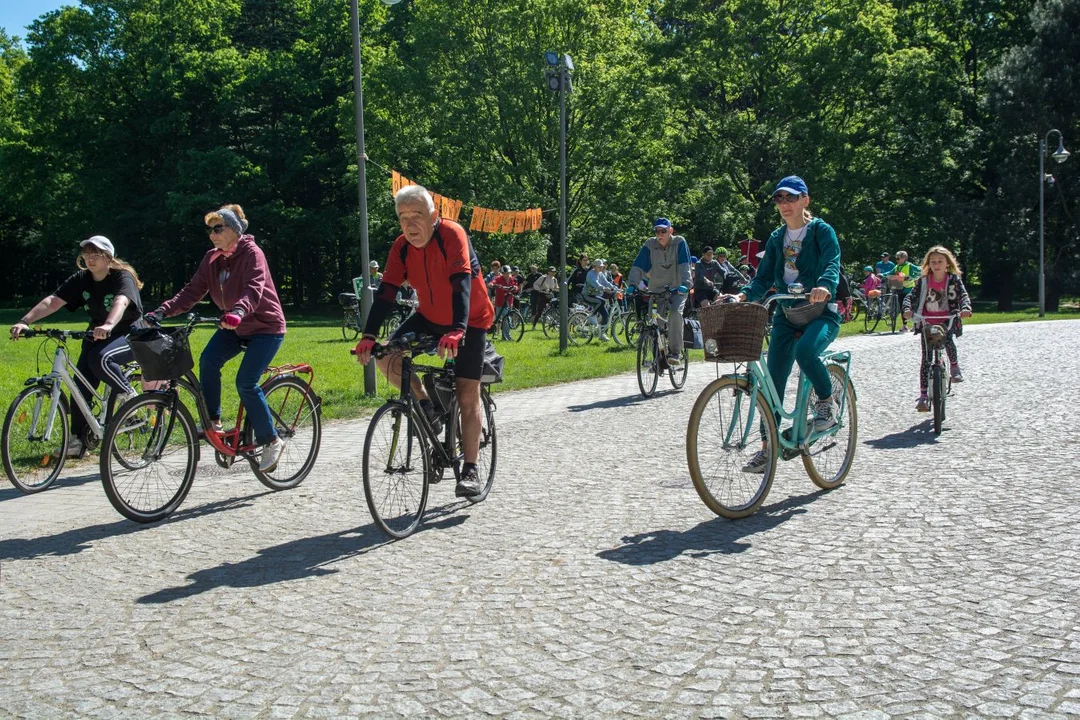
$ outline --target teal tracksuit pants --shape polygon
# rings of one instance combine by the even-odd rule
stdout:
[[[826,309],[822,315],[802,328],[794,328],[780,310],[774,315],[768,350],[767,366],[779,397],[783,399],[788,379],[795,361],[810,381],[819,399],[824,399],[832,396],[832,381],[820,355],[839,335],[839,316]],[[796,339],[796,333],[801,330],[802,335]]]

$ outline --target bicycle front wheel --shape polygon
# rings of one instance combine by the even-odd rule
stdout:
[[[881,310],[881,302],[875,299],[869,302],[863,314],[864,328],[866,333],[874,332],[880,320]]]
[[[43,386],[33,386],[22,391],[11,404],[3,424],[2,457],[4,468],[10,482],[23,493],[37,493],[51,486],[63,469],[68,435],[68,417],[66,403],[61,395],[50,428],[49,419],[51,400],[51,389]]]
[[[351,309],[343,311],[342,328],[342,333],[343,339],[347,341],[356,339],[360,333],[359,322],[359,316],[356,310]]]
[[[809,453],[802,456],[804,467],[814,484],[823,489],[833,489],[843,483],[853,464],[857,445],[858,429],[858,419],[855,392],[850,379],[841,365],[829,364],[828,369],[832,386],[832,398],[840,412],[835,430],[810,445]],[[816,392],[811,392],[811,407],[818,399]]]
[[[692,409],[688,423],[686,441],[687,460],[694,487],[705,504],[717,515],[730,519],[743,518],[755,512],[767,496],[772,484],[778,460],[778,438],[775,418],[763,394],[753,391],[748,380],[723,377],[712,382],[701,392]],[[762,448],[767,460],[760,473],[746,470],[748,463]]]
[[[942,425],[945,418],[945,403],[946,399],[945,376],[945,371],[942,364],[938,363],[933,365],[931,369],[932,395],[931,402],[933,413],[933,431],[935,435],[939,435],[942,429]]]
[[[633,346],[637,344],[637,341],[643,329],[643,322],[635,316],[628,314],[626,317],[624,334],[627,344]]]
[[[363,481],[366,502],[373,519],[382,530],[395,539],[401,539],[413,533],[421,522],[428,498],[429,455],[426,442],[420,430],[420,420],[409,417],[406,407],[397,402],[382,406],[375,414],[370,422],[365,440],[363,454]]]
[[[509,324],[509,333],[510,339],[516,342],[520,342],[523,337],[525,326],[525,322],[521,312],[517,310],[512,310],[506,319]]]
[[[660,363],[658,339],[659,333],[654,329],[649,329],[642,332],[638,339],[637,360],[636,368],[639,388],[644,397],[651,397],[655,392],[660,374],[659,361]]]
[[[275,469],[268,474],[258,470],[257,463],[253,463],[253,471],[259,481],[272,490],[285,490],[299,485],[309,474],[317,458],[321,442],[321,407],[319,399],[308,384],[293,376],[279,376],[266,383],[263,388],[277,434],[286,444]]]
[[[593,337],[592,327],[589,323],[589,319],[585,312],[573,312],[568,319],[568,337],[570,344],[579,345],[587,344],[592,341]]]
[[[198,457],[198,439],[195,424],[184,405],[170,395],[143,394],[127,402],[117,410],[104,435],[100,457],[101,478],[106,495],[115,509],[126,518],[139,523],[156,522],[169,516],[183,501],[190,489],[195,475]]]
[[[897,295],[891,293],[886,312],[887,313],[886,322],[892,334],[896,332],[898,313],[899,315]]]

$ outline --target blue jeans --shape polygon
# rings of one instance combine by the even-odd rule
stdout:
[[[273,441],[277,435],[272,417],[259,382],[263,371],[274,358],[283,341],[283,334],[260,334],[241,339],[234,331],[218,329],[208,343],[200,356],[200,381],[210,417],[218,421],[221,416],[221,370],[225,363],[243,351],[242,342],[248,344],[236,376],[236,388],[254,429],[257,443],[264,445]]]
[[[793,365],[796,361],[811,383],[819,399],[824,400],[832,396],[832,380],[819,355],[838,337],[840,324],[831,318],[836,316],[827,311],[801,329],[802,335],[797,340],[794,335],[799,329],[792,326],[781,311],[773,315],[773,325],[768,349],[767,366],[779,396],[782,400]]]

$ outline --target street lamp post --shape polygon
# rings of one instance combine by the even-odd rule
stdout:
[[[1062,133],[1056,129],[1051,129],[1044,138],[1039,140],[1039,276],[1038,281],[1039,317],[1045,317],[1045,279],[1044,220],[1044,197],[1045,185],[1049,178],[1052,182],[1052,176],[1047,176],[1044,171],[1044,161],[1049,142],[1050,135],[1056,134],[1058,138],[1058,146],[1052,155],[1055,161],[1060,164],[1067,160],[1070,154],[1064,147]]]
[[[546,76],[549,89],[559,92],[560,100],[560,214],[560,261],[559,265],[560,299],[560,351],[566,351],[568,344],[568,312],[569,294],[567,286],[566,229],[567,167],[567,148],[566,135],[567,129],[566,106],[566,94],[572,90],[571,74],[574,68],[571,56],[550,51],[545,53],[545,63],[556,69],[547,71]]]
[[[358,172],[358,192],[359,196],[362,279],[360,327],[364,327],[373,301],[373,293],[370,280],[370,266],[366,178],[366,159],[362,86],[362,68],[358,0],[350,0],[350,10],[352,34],[354,74],[353,78]],[[366,395],[373,396],[377,393],[374,361],[369,361],[364,369],[364,387]],[[382,0],[383,4],[392,5],[401,0]]]

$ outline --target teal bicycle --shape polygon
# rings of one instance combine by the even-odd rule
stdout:
[[[722,313],[730,307],[759,326],[756,336],[757,350],[741,350],[741,357],[734,357],[718,344],[735,335],[731,327],[705,341],[708,359],[736,360],[734,372],[720,376],[703,389],[691,410],[686,437],[687,458],[692,481],[701,499],[715,513],[730,520],[746,517],[758,510],[770,491],[779,460],[801,459],[810,478],[819,488],[834,489],[844,482],[852,466],[856,451],[858,422],[855,391],[849,376],[851,357],[850,351],[827,351],[821,355],[832,381],[832,396],[837,406],[837,425],[822,431],[813,431],[811,412],[817,396],[805,375],[799,371],[795,407],[787,412],[766,367],[766,355],[759,350],[769,305],[775,301],[804,299],[798,287],[791,287],[788,294],[772,296],[765,301],[766,312],[743,312],[751,308],[719,305],[711,312]],[[746,466],[759,449],[764,451],[767,461],[762,471],[752,473]],[[791,421],[791,426],[780,433],[778,427],[780,419]]]

